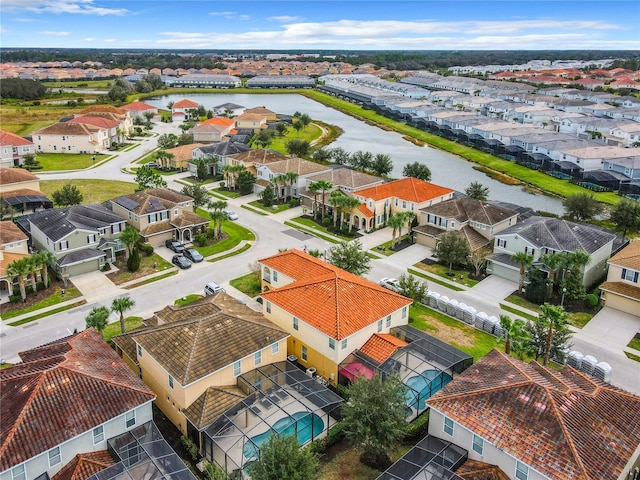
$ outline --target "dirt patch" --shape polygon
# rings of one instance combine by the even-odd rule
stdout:
[[[458,328],[444,324],[439,319],[426,315],[420,315],[419,318],[423,319],[426,323],[426,329],[433,333],[433,336],[447,343],[453,343],[460,347],[474,347],[475,343],[474,339],[469,337],[465,332]]]
[[[167,269],[171,267],[171,264],[167,264],[162,258],[155,254],[148,258],[145,254],[142,254],[140,268],[135,272],[129,272],[126,265],[126,261],[124,261],[124,255],[119,256],[114,265],[120,270],[106,275],[115,285],[117,285],[148,276],[158,271]]]

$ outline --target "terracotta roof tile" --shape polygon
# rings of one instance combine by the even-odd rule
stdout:
[[[464,464],[459,467],[455,473],[465,480],[509,480],[509,478],[498,466],[475,460],[467,459]]]
[[[85,116],[79,116],[72,119],[65,123],[71,124],[78,123],[92,125],[100,128],[107,129],[111,129],[116,128],[120,125],[120,121],[112,120],[99,116],[94,116],[89,115]]]
[[[20,146],[33,145],[33,143],[22,137],[12,133],[3,131],[0,130],[0,146]]]
[[[364,214],[367,218],[371,218],[374,217],[374,212],[367,208],[365,204],[362,204],[357,207],[357,208],[360,212]]]
[[[406,177],[401,179],[389,182],[376,186],[355,191],[354,195],[372,199],[377,201],[393,197],[417,203],[420,203],[446,195],[453,193],[454,190],[427,182],[411,177]]]
[[[155,395],[124,363],[93,328],[78,334],[20,354],[23,362],[0,371],[0,442],[0,470],[5,470],[66,441],[130,410],[155,399]]]
[[[397,349],[407,345],[406,342],[389,334],[378,334],[376,333],[370,337],[368,341],[358,350],[380,364],[387,360]]]
[[[131,103],[120,107],[122,110],[133,111],[138,111],[157,110],[158,108],[152,105],[139,101],[135,101]]]
[[[581,480],[595,479],[604,480],[617,479],[640,443],[640,398],[568,367],[559,372],[548,369],[534,362],[528,364],[493,350],[427,401],[430,406],[483,438],[508,454],[520,460],[550,478]]]
[[[227,118],[221,117],[215,117],[208,119],[205,121],[201,122],[201,124],[210,125],[216,125],[220,126],[227,127],[235,125],[235,120]]]
[[[319,260],[312,256],[297,250],[293,249],[259,261],[263,264],[297,280],[291,284],[263,293],[262,297],[335,339],[340,340],[353,334],[403,307],[411,304],[411,300],[376,284]]]
[[[599,288],[604,291],[610,292],[616,294],[640,301],[640,287],[636,286],[620,281],[618,282],[605,282],[601,284]]]
[[[194,149],[199,147],[204,146],[204,144],[198,143],[192,143],[194,144],[182,145],[171,149],[165,150],[175,156],[174,157],[174,161],[187,160],[191,160],[193,155],[192,154]]]
[[[21,230],[11,221],[0,221],[0,245],[11,243],[18,241],[24,241],[28,240],[27,235]]]
[[[0,185],[7,185],[17,183],[32,181],[38,181],[39,179],[37,176],[28,171],[24,169],[18,168],[12,168],[0,167]]]
[[[28,254],[15,253],[11,253],[7,251],[2,251],[0,262],[0,278],[6,277],[7,268],[10,263],[14,261],[28,256]]]
[[[178,101],[173,104],[172,109],[181,108],[196,108],[200,105],[199,104],[193,101],[187,99],[183,99],[183,100]]]
[[[609,259],[608,263],[622,267],[640,271],[640,241],[637,240],[632,242],[626,247]]]
[[[95,451],[97,452],[82,453],[77,455],[58,472],[51,480],[85,480],[93,475],[116,463],[107,450]]]
[[[245,398],[246,394],[237,386],[231,385],[232,386],[210,387],[187,408],[183,410],[183,414],[196,428],[200,429],[209,425],[227,410]]]

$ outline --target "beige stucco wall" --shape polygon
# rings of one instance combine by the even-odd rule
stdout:
[[[35,144],[38,152],[55,153],[94,153],[109,146],[108,137],[108,130],[101,130],[88,135],[77,135],[39,134],[33,135],[33,141]]]
[[[39,181],[37,178],[36,180],[6,184],[0,184],[0,194],[2,194],[13,191],[23,189],[37,190],[38,192],[40,189]]]

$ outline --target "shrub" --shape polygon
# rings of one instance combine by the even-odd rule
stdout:
[[[590,306],[588,307],[595,308],[599,303],[599,298],[597,295],[593,294],[587,294],[585,298],[586,303]]]
[[[134,247],[128,260],[127,261],[127,267],[130,272],[134,272],[138,270],[139,269],[141,260],[140,255],[138,248]]]
[[[108,262],[106,262],[102,265],[101,270],[102,271],[104,272],[110,270],[110,266]]]
[[[325,437],[321,439],[313,441],[308,448],[315,454],[324,454],[332,446],[341,441],[345,438],[345,434],[344,425],[342,422],[338,422],[330,429]]]
[[[199,234],[195,236],[195,240],[197,244],[201,247],[202,247],[206,246],[208,239],[208,238],[207,234]]]
[[[405,433],[405,440],[411,441],[423,438],[428,432],[429,420],[429,411],[426,411],[415,420],[408,425],[407,425]]]
[[[21,295],[19,294],[15,295],[10,295],[9,298],[10,303],[17,303],[21,302]]]
[[[294,198],[290,200],[289,204],[290,208],[292,208],[296,207],[300,205],[300,200]]]
[[[150,244],[144,243],[139,243],[137,246],[139,250],[143,252],[147,256],[151,256],[154,252],[154,248]]]
[[[185,435],[183,435],[180,440],[183,447],[188,454],[194,462],[198,460],[198,447],[190,438]]]
[[[328,227],[331,223],[331,218],[327,217],[325,217],[322,221],[322,225],[326,227]]]

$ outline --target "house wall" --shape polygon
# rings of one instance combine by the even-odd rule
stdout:
[[[640,310],[640,301],[610,292],[602,291],[602,297],[606,306],[634,315],[637,315]],[[607,279],[608,282],[617,282],[631,285],[636,287],[640,287],[640,284],[629,281],[622,278],[623,267],[613,264],[609,264]]]
[[[32,242],[35,247],[39,249],[45,249],[53,253],[58,259],[74,251],[82,250],[88,248],[96,248],[99,242],[100,236],[97,230],[76,229],[75,231],[55,242],[51,241],[37,226],[31,223],[31,232]],[[65,241],[68,242],[68,248],[62,250],[60,244]],[[93,235],[95,236],[95,241],[89,242],[87,237]]]
[[[17,146],[7,145],[0,147],[0,166],[9,168],[23,163],[23,159],[24,155],[37,153],[36,152],[34,143],[29,145],[21,145]]]
[[[202,378],[185,386],[181,385],[178,379],[173,378],[173,389],[169,384],[169,373],[143,348],[142,355],[138,355],[139,368],[142,372],[142,379],[157,395],[156,404],[172,422],[183,434],[187,434],[187,422],[181,410],[187,408],[208,388],[214,386],[236,385],[236,377],[233,373],[233,363]],[[278,353],[272,354],[272,344],[262,349],[262,361],[258,366],[254,362],[254,352],[241,359],[241,373],[245,373],[259,366],[287,360],[286,338],[278,342]]]
[[[261,265],[261,273],[262,291],[266,291],[270,289],[278,288],[289,284],[295,281],[295,279],[264,265]],[[269,281],[265,280],[269,277]]]
[[[0,246],[0,250],[4,251],[8,253],[12,253],[29,254],[28,245],[27,240],[20,240],[18,241],[4,244]]]
[[[454,422],[454,426],[453,437],[444,431],[444,415],[433,408],[430,409],[429,426],[429,434],[447,441],[449,441],[467,450],[469,458],[475,460],[498,466],[501,470],[507,474],[510,479],[515,479],[516,464],[517,459],[495,446],[485,440],[484,442],[482,455],[473,450],[473,432]],[[529,473],[528,480],[551,480],[550,478],[538,472],[529,465]]]
[[[125,413],[102,424],[104,429],[104,440],[95,444],[93,441],[93,428],[59,445],[60,446],[61,462],[53,467],[49,467],[48,450],[31,458],[25,462],[26,478],[30,480],[35,478],[47,472],[51,478],[65,465],[74,458],[76,454],[98,451],[107,449],[107,440],[113,437],[121,434],[153,419],[152,408],[151,402],[148,402],[135,408],[135,414],[136,422],[134,426],[127,428],[125,422]],[[0,473],[0,480],[12,480],[12,474],[10,469]],[[96,423],[95,427],[101,426]]]
[[[37,152],[54,153],[93,153],[104,148],[108,148],[109,144],[108,140],[109,136],[107,130],[99,130],[90,135],[75,135],[41,134],[33,135],[33,140],[37,147]]]
[[[27,189],[40,191],[39,179],[34,179],[36,180],[20,182],[8,184],[0,184],[0,195],[5,193],[10,192],[21,189]]]

